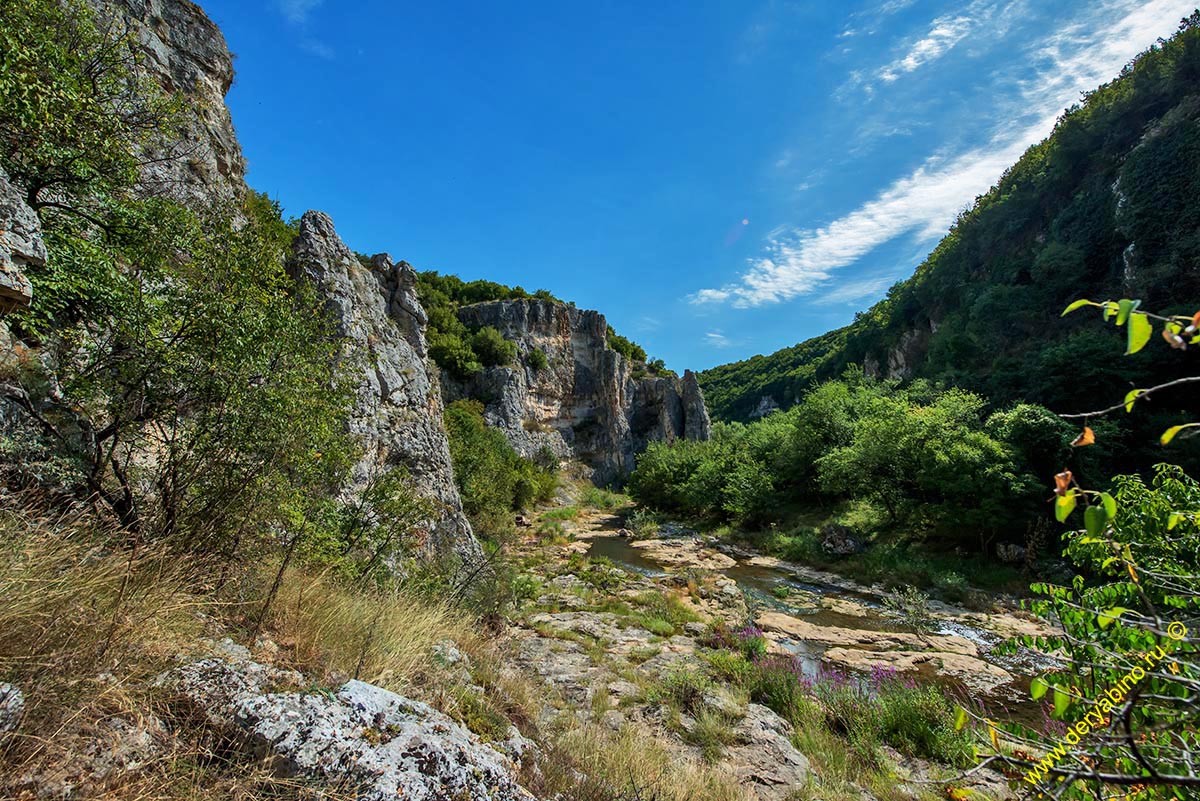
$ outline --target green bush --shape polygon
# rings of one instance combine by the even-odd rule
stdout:
[[[484,326],[473,334],[471,340],[471,346],[484,366],[504,366],[512,363],[516,356],[516,344],[504,338],[498,330],[490,326]]]
[[[456,480],[463,502],[464,510],[478,533],[487,537],[498,537],[511,532],[513,514],[536,501],[545,501],[552,497],[557,484],[556,474],[520,457],[508,443],[502,432],[486,426],[482,406],[478,401],[461,400],[448,405],[444,415]]]
[[[539,372],[548,368],[548,359],[544,351],[537,349],[532,349],[528,356],[528,364],[535,372]]]

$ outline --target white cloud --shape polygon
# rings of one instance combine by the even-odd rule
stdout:
[[[903,73],[913,72],[923,65],[940,57],[969,35],[977,20],[967,16],[952,16],[947,15],[934,20],[928,33],[911,47],[906,55],[886,67],[880,72],[879,77],[886,82],[896,81]]]
[[[875,297],[895,283],[895,277],[879,276],[871,278],[839,284],[832,290],[821,294],[815,302],[820,305],[830,305],[855,302],[870,297]]]
[[[325,60],[333,60],[336,54],[332,47],[319,40],[311,38],[304,38],[300,44],[301,48],[312,55]]]
[[[718,348],[728,348],[732,343],[719,329],[708,332],[704,335],[705,342],[711,346]]]
[[[307,21],[309,13],[323,2],[323,0],[279,0],[279,8],[290,23],[301,24]]]
[[[851,212],[821,228],[776,230],[768,238],[764,255],[754,261],[738,281],[717,289],[702,289],[688,298],[696,304],[732,301],[737,308],[778,302],[816,291],[837,269],[850,265],[884,243],[908,233],[929,241],[943,234],[959,212],[992,186],[1028,147],[1049,135],[1062,108],[1078,100],[1081,93],[1115,76],[1124,65],[1159,36],[1172,33],[1175,21],[1190,13],[1192,0],[1118,0],[1089,8],[1088,16],[1049,36],[1032,49],[1045,65],[1037,76],[1024,85],[1012,104],[996,108],[1000,122],[988,145],[950,156],[932,155],[924,164]]]

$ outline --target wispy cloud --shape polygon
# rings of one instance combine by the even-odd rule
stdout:
[[[870,200],[822,228],[775,231],[768,238],[764,252],[737,281],[716,289],[703,289],[690,296],[691,303],[732,302],[735,307],[749,307],[782,301],[815,291],[829,280],[833,272],[854,262],[885,243],[907,233],[929,241],[943,234],[959,212],[992,186],[1000,176],[1028,147],[1049,135],[1062,108],[1078,100],[1079,94],[1110,78],[1158,36],[1170,33],[1174,22],[1190,12],[1192,0],[1119,0],[1090,6],[1085,16],[1035,44],[1028,55],[1040,65],[1035,76],[1023,84],[1011,103],[997,106],[998,123],[988,144],[956,154],[930,156],[918,169],[896,180]]]
[[[975,19],[969,16],[953,16],[947,15],[934,20],[928,33],[914,44],[905,55],[884,68],[878,75],[884,82],[891,82],[900,78],[902,74],[913,72],[925,64],[937,59],[967,37],[976,23]]]
[[[710,346],[718,348],[726,348],[731,346],[732,342],[718,329],[713,331],[707,332],[704,336],[704,341]]]
[[[307,37],[300,41],[300,47],[305,51],[315,56],[324,60],[333,60],[336,54],[333,48],[327,44],[315,38]]]
[[[856,302],[865,298],[877,296],[896,281],[895,277],[883,276],[878,276],[839,284],[830,291],[824,292],[816,299],[816,303],[822,305],[831,305]]]
[[[279,8],[287,20],[295,24],[301,24],[307,21],[310,12],[320,5],[324,0],[278,0]]]

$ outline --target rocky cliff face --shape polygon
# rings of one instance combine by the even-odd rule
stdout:
[[[704,440],[710,436],[710,422],[696,376],[687,371],[682,379],[659,377],[633,378],[633,365],[606,345],[607,322],[599,312],[581,310],[552,301],[530,299],[482,303],[459,309],[459,318],[469,327],[493,326],[518,346],[517,366],[488,368],[465,382],[443,375],[447,399],[472,398],[484,401],[486,421],[503,431],[516,451],[530,458],[545,447],[560,458],[575,458],[591,466],[598,484],[624,480],[633,469],[635,456],[653,441],[670,441],[681,438]],[[539,371],[530,366],[529,354],[536,350],[545,353],[548,365]]]
[[[208,203],[215,199],[229,200],[240,196],[244,189],[245,163],[224,98],[234,79],[232,58],[220,29],[208,19],[201,8],[188,0],[91,0],[101,18],[116,20],[118,25],[128,26],[141,43],[145,58],[142,66],[168,93],[182,92],[188,100],[181,138],[162,153],[149,153],[141,176],[145,191],[168,195],[187,202]]]
[[[442,420],[442,402],[437,373],[426,360],[425,327],[427,320],[415,292],[416,275],[407,263],[393,264],[387,255],[376,256],[369,267],[364,267],[338,236],[328,215],[311,211],[303,216],[290,270],[297,279],[310,281],[322,298],[339,335],[346,338],[345,354],[359,378],[355,411],[347,424],[363,443],[364,454],[354,468],[350,492],[359,492],[389,468],[404,466],[410,473],[419,488],[437,502],[441,513],[426,524],[429,550],[439,553],[454,551],[467,560],[476,557],[480,550],[462,510],[461,499],[454,482],[447,439]]]
[[[429,550],[439,553],[453,552],[468,559],[478,556],[479,546],[463,513],[453,474],[441,412],[441,397],[437,373],[427,365],[424,335],[426,319],[415,294],[415,275],[407,264],[393,265],[386,256],[378,257],[369,269],[363,267],[337,235],[328,216],[310,211],[303,219],[290,270],[297,277],[313,283],[340,333],[348,338],[345,356],[361,369],[356,408],[348,427],[361,438],[364,455],[355,467],[347,493],[359,492],[389,467],[407,467],[419,491],[437,502],[439,517],[426,523]],[[142,172],[143,189],[192,204],[235,201],[246,192],[244,160],[224,98],[234,79],[233,60],[222,34],[197,5],[187,0],[90,0],[101,18],[129,28],[143,46],[145,71],[168,92],[182,92],[187,101],[182,136],[164,153],[150,153]]]
[[[20,192],[10,184],[7,176],[0,170],[0,313],[29,305],[32,297],[32,287],[23,270],[29,266],[44,265],[48,256],[38,215],[25,202]]]

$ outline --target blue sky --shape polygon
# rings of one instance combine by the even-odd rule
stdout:
[[[357,251],[389,253],[420,268],[542,289],[605,313],[612,325],[676,369],[699,369],[779,349],[846,323],[914,269],[956,217],[1032,144],[1048,134],[1057,115],[1082,92],[1112,78],[1132,56],[1174,31],[1196,0],[886,0],[877,3],[791,2],[784,0],[623,0],[490,2],[377,0],[200,0],[236,53],[237,79],[228,100],[249,165],[248,183],[278,198],[289,215],[316,208],[331,214],[342,237]]]

